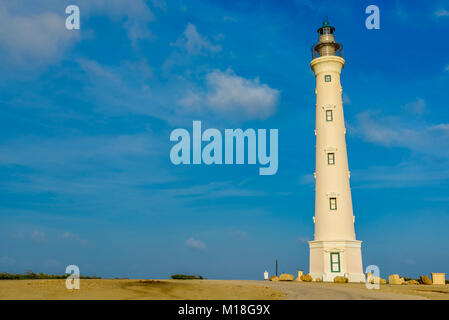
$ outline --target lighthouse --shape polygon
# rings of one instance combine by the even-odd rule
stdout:
[[[331,281],[337,276],[343,276],[348,278],[350,282],[358,282],[365,281],[362,264],[361,247],[362,242],[356,239],[354,223],[355,219],[353,212],[350,184],[350,178],[345,137],[346,133],[344,118],[342,98],[342,88],[340,80],[340,75],[345,62],[342,56],[342,44],[335,42],[335,29],[326,19],[318,30],[318,43],[312,47],[312,60],[310,64],[316,79],[316,128],[315,132],[316,138],[315,198],[314,235],[314,241],[309,241],[310,255],[310,274],[314,280]]]

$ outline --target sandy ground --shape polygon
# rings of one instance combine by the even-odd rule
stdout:
[[[444,286],[406,285],[381,285],[380,290],[367,290],[363,284],[304,283],[226,280],[87,280],[82,279],[80,283],[80,290],[66,290],[65,285],[65,280],[0,280],[0,299],[87,299],[91,300],[100,299],[126,300],[133,299],[184,299],[199,300],[216,299],[220,300],[239,299],[244,300],[248,299],[261,300],[284,299],[386,299],[449,299],[449,285]]]
[[[279,290],[285,294],[284,299],[302,300],[307,299],[330,300],[407,300],[411,299],[416,300],[426,299],[439,300],[449,300],[449,285],[433,285],[429,286],[423,285],[381,285],[379,290],[370,290],[366,288],[365,284],[358,284],[350,283],[346,284],[324,283],[313,283],[279,282],[268,282],[269,289],[270,288]]]
[[[176,299],[189,299],[193,300],[216,299],[258,299],[262,300],[273,299],[282,299],[284,295],[279,291],[252,284],[250,285],[232,281],[193,280],[88,280],[80,279],[80,290],[67,290],[65,286],[65,280],[0,280],[0,299],[90,299],[136,300],[145,299],[155,300]]]

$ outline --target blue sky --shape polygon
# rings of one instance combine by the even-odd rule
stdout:
[[[64,273],[66,265],[77,264],[83,274],[107,277],[165,278],[174,273],[192,273],[220,279],[259,279],[265,269],[273,273],[275,259],[279,258],[279,271],[293,273],[298,269],[308,270],[308,240],[313,239],[315,138],[314,133],[314,77],[310,67],[310,48],[317,40],[316,30],[326,15],[335,27],[337,40],[343,43],[346,62],[342,75],[349,161],[357,238],[363,241],[363,265],[378,264],[382,277],[394,273],[410,276],[449,271],[449,107],[449,45],[446,40],[449,29],[449,4],[445,1],[412,2],[399,1],[244,1],[80,0],[0,1],[0,206],[0,271]],[[279,129],[279,169],[275,176],[259,176],[258,165],[208,166],[174,166],[170,161],[170,131],[179,127],[191,130],[192,120],[201,120],[204,128],[246,128]],[[81,30],[65,30],[65,6],[77,3],[81,13]],[[365,7],[371,4],[380,6],[381,30],[365,29]]]

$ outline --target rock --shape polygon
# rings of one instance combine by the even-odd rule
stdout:
[[[280,275],[278,280],[281,281],[293,281],[294,279],[294,275],[292,274],[284,274],[284,273]]]
[[[386,280],[379,277],[377,277],[371,276],[370,283],[372,284],[377,283],[382,284],[386,284]]]
[[[390,275],[388,279],[388,283],[391,284],[398,285],[403,283],[404,281],[403,277],[401,281],[401,279],[398,274],[392,274],[394,275]]]
[[[307,282],[312,282],[313,279],[312,278],[309,274],[304,274],[306,275],[302,275],[300,278],[302,281]]]
[[[445,273],[431,273],[432,279],[432,283],[435,285],[445,285]]]
[[[433,284],[429,277],[425,275],[424,275],[420,277],[420,282],[426,285],[431,285]]]
[[[419,285],[419,282],[415,280],[412,279],[412,280],[407,281],[406,284],[409,285]]]
[[[270,277],[270,281],[279,281],[278,277],[274,275],[275,276],[272,276]]]
[[[341,276],[336,276],[333,281],[335,282],[333,283],[348,283],[348,278]]]

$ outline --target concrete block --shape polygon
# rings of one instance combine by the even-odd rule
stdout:
[[[400,279],[398,274],[393,274],[388,277],[388,283],[391,284],[401,284],[399,279]]]
[[[431,273],[432,279],[433,284],[438,285],[445,285],[445,273]]]

